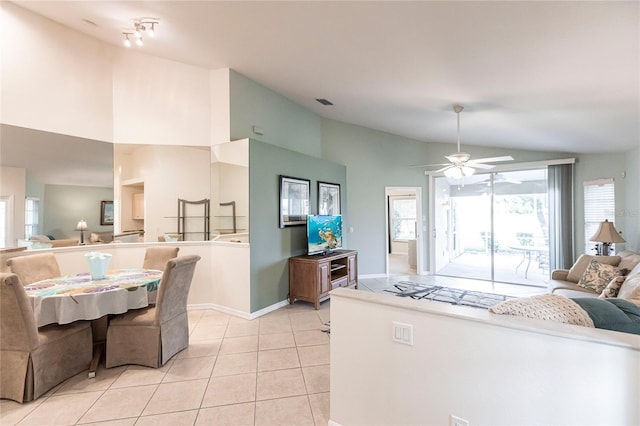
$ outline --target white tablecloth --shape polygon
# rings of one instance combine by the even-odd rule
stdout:
[[[32,306],[38,327],[54,323],[65,324],[80,320],[93,320],[108,314],[117,314],[126,312],[130,309],[137,309],[145,307],[154,302],[157,288],[163,272],[155,270],[133,269],[108,271],[106,278],[102,280],[91,280],[89,273],[73,276],[55,278],[41,281],[24,286]]]

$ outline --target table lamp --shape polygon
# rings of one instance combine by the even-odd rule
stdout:
[[[85,220],[81,220],[77,223],[76,230],[80,230],[80,245],[84,245],[84,231],[87,230],[87,224]]]
[[[596,246],[597,255],[605,256],[609,255],[610,247],[611,243],[622,243],[626,241],[623,239],[615,228],[613,223],[606,219],[602,222],[601,222],[597,231],[590,239],[590,241],[601,243]]]

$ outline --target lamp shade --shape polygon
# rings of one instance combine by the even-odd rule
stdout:
[[[76,230],[82,231],[87,230],[87,224],[85,220],[81,220],[77,223]]]
[[[590,239],[590,241],[606,243],[621,243],[626,242],[620,235],[615,228],[613,223],[605,219],[605,221],[601,222],[597,231]]]

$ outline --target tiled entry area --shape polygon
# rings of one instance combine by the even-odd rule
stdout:
[[[190,311],[190,346],[158,370],[134,365],[99,370],[96,379],[87,379],[86,371],[70,379],[33,403],[21,404],[5,400],[0,401],[0,425],[71,425],[75,424],[134,425],[326,425],[329,418],[329,337],[324,324],[329,321],[329,302],[322,303],[320,310],[315,311],[312,304],[299,302],[250,321],[211,310]]]

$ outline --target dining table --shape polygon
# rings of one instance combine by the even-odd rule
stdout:
[[[99,362],[106,337],[107,320],[109,315],[124,313],[131,309],[140,309],[155,303],[156,294],[162,278],[162,271],[152,269],[131,268],[125,269],[108,270],[103,279],[93,279],[89,272],[46,279],[23,286],[32,306],[36,322],[38,327],[54,324],[65,324],[82,320],[91,320],[94,337],[94,355],[89,372],[89,378],[94,377]]]
[[[523,255],[522,259],[516,267],[516,273],[518,272],[518,268],[524,263],[526,262],[526,266],[524,276],[528,279],[528,273],[532,260],[532,256],[536,256],[547,251],[548,251],[548,247],[540,246],[529,246],[520,245],[516,246],[510,246],[508,248],[522,253]]]

